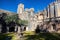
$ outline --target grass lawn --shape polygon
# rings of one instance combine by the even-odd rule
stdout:
[[[26,40],[60,40],[60,34],[56,33],[42,33],[36,34],[35,32],[27,31],[22,33],[24,33],[24,35],[23,39]],[[15,33],[7,33],[3,34],[0,34],[0,40],[6,40],[7,36],[9,39],[10,40],[16,40],[17,37]]]
[[[60,40],[60,34],[56,33],[42,33],[36,34],[33,32],[24,32],[24,40]]]

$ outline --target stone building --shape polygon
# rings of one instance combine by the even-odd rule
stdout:
[[[43,30],[51,32],[55,31],[53,32],[60,32],[59,29],[60,31],[60,1],[58,0],[57,0],[51,3],[45,8],[44,9],[43,11],[36,12],[35,14],[34,9],[35,8],[31,8],[27,9],[29,8],[24,8],[24,4],[22,4],[22,3],[18,5],[17,11],[18,15],[21,20],[27,20],[28,22],[28,26],[26,27],[26,31],[34,31],[36,28],[38,24],[41,30]],[[15,14],[11,14],[11,12],[4,10],[0,10],[0,13],[3,13],[1,12],[6,13],[10,15],[14,15]],[[14,27],[8,28],[7,26],[8,31],[10,29],[14,29],[16,31],[17,25],[15,28]],[[0,33],[1,31],[1,27],[2,25],[0,23]],[[20,32],[20,27],[18,27],[18,32]],[[41,27],[41,25],[42,25],[42,26]]]
[[[0,33],[12,32],[15,32],[17,28],[15,27],[17,26],[7,26],[5,21],[4,18],[4,17],[8,15],[8,16],[12,15],[16,15],[14,14],[16,13],[12,12],[6,10],[0,9]],[[15,23],[10,24],[13,25]]]
[[[23,15],[24,11],[24,5],[23,4],[19,4],[18,6],[17,13],[19,13],[18,17],[19,15],[19,18],[23,20],[24,18],[24,13]]]
[[[45,17],[43,19],[44,20],[44,27],[43,28],[46,29],[47,31],[52,32],[54,31],[54,32],[59,32],[60,30],[59,31],[56,30],[60,29],[60,26],[57,25],[60,25],[60,6],[59,6],[60,4],[59,0],[57,1],[50,3],[50,5],[49,4],[47,8],[43,10],[43,16]],[[44,27],[45,27],[45,28]]]
[[[26,27],[26,31],[30,31],[34,29],[32,29],[33,20],[34,12],[34,8],[29,8],[31,9],[25,8],[25,11],[24,8],[24,4],[19,4],[18,7],[17,11],[18,15],[21,20],[27,20],[28,22],[28,26]]]

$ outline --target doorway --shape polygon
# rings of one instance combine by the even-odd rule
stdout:
[[[9,30],[9,32],[14,32],[15,31],[15,27],[10,27]]]

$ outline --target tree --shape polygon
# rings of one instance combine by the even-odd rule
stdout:
[[[4,18],[5,18],[7,14],[5,13],[1,13],[0,16],[1,14],[0,19],[0,24],[2,25],[1,30],[2,33],[5,33],[7,29],[6,28],[6,24]]]
[[[11,22],[15,22],[16,23],[18,18],[17,14],[13,15],[7,15],[5,18],[6,25],[7,24],[9,24]]]
[[[24,25],[28,26],[26,25],[28,25],[28,21],[26,20],[22,20],[18,19],[17,22],[17,24]]]
[[[5,18],[6,25],[7,24],[11,23],[9,22],[14,22],[15,24],[24,25],[28,25],[28,21],[27,20],[23,20],[19,19],[17,14],[13,15],[7,15]]]

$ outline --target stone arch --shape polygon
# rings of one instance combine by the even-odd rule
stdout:
[[[9,27],[9,32],[15,32],[15,27]]]

